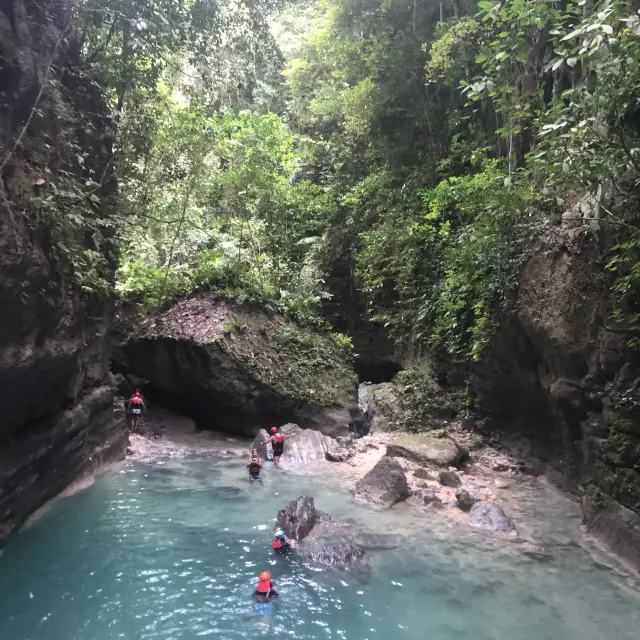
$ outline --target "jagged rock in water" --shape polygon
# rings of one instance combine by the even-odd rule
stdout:
[[[302,558],[312,563],[339,568],[349,568],[366,566],[366,559],[364,549],[354,541],[355,532],[352,527],[334,521],[329,514],[316,509],[313,498],[309,496],[301,496],[288,504],[278,512],[276,521],[278,527],[282,529],[288,537],[296,539],[299,543],[296,549]]]
[[[154,390],[161,393],[168,403],[182,407],[201,427],[254,436],[260,427],[291,422],[335,436],[348,434],[353,412],[357,412],[357,380],[350,364],[329,336],[296,326],[288,320],[253,307],[229,303],[211,294],[201,294],[177,303],[170,309],[149,318],[144,326],[123,337],[124,343],[114,357],[120,367],[147,378]],[[123,326],[123,332],[131,331],[131,327]]]
[[[636,567],[640,567],[640,515],[622,506],[615,501],[598,496],[599,501],[588,495],[582,498],[582,505],[585,523],[590,533],[607,540],[608,544]]]
[[[457,466],[467,453],[457,445],[454,441],[449,438],[439,438],[431,436],[422,436],[419,442],[413,443],[392,443],[387,445],[387,456],[396,457],[403,457],[422,466],[436,465],[442,467]]]
[[[478,501],[470,508],[470,524],[475,527],[486,530],[512,536],[516,536],[516,528],[512,520],[506,516],[504,512],[500,506],[493,502],[483,501]]]
[[[397,460],[384,456],[367,474],[356,483],[354,495],[358,501],[368,503],[386,510],[395,504],[408,498],[410,493],[407,481],[403,470]]]
[[[74,480],[112,458],[125,457],[127,436],[123,415],[114,414],[112,402],[118,383],[109,377],[109,331],[113,313],[113,298],[97,291],[113,282],[117,247],[115,218],[119,213],[112,159],[112,115],[104,91],[89,75],[77,72],[84,64],[78,30],[65,28],[74,10],[71,0],[10,1],[2,3],[0,14],[0,69],[2,98],[0,102],[0,162],[3,166],[0,184],[0,392],[0,544],[35,511]],[[96,178],[103,186],[95,190],[95,203],[85,199],[87,179]],[[99,256],[89,272],[86,255]]]
[[[317,515],[313,497],[309,496],[302,496],[288,503],[283,509],[278,512],[277,519],[277,524],[279,528],[283,530],[287,537],[300,541],[307,537],[316,523]]]
[[[462,511],[469,512],[475,503],[479,500],[473,496],[465,489],[458,489],[456,492],[456,501],[458,506]]]

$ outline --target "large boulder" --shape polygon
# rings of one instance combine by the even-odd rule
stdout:
[[[470,524],[475,527],[486,530],[512,536],[517,534],[515,525],[511,519],[507,517],[501,507],[494,502],[480,501],[474,504],[470,510]]]
[[[123,334],[123,345],[114,355],[114,363],[121,371],[131,371],[149,380],[149,388],[163,397],[167,403],[181,408],[197,421],[199,427],[252,436],[262,427],[291,422],[335,436],[348,433],[352,417],[357,411],[357,380],[350,363],[329,335],[303,328],[288,320],[255,307],[230,303],[211,294],[200,294],[192,298],[178,302],[167,311],[151,316],[135,329],[125,322],[120,328]]]
[[[292,464],[304,464],[318,460],[324,460],[327,456],[327,451],[336,452],[342,449],[335,440],[313,429],[301,429],[297,424],[289,423],[280,427],[280,432],[286,435],[295,435],[294,438],[287,439],[284,445],[284,451],[281,461]]]
[[[378,384],[361,383],[358,392],[359,406],[369,423],[372,431],[406,431],[421,432],[444,427],[456,414],[450,394],[438,384],[434,377],[418,369],[411,369],[400,372],[392,381]]]
[[[409,497],[410,493],[406,477],[402,468],[398,461],[389,457],[383,457],[367,474],[356,483],[354,494],[357,501],[368,503],[383,509],[389,508],[398,502],[402,501]]]
[[[448,470],[443,470],[438,473],[438,480],[441,485],[453,488],[461,487],[461,482],[460,478],[456,472]]]
[[[316,523],[317,519],[317,511],[316,511],[313,497],[309,496],[301,496],[290,502],[282,509],[278,512],[276,520],[278,527],[283,530],[287,537],[300,541],[308,536]]]
[[[313,498],[309,496],[301,496],[287,505],[279,511],[276,520],[277,526],[283,530],[287,536],[298,541],[297,551],[302,558],[310,563],[344,569],[366,566],[365,546],[358,543],[355,538],[357,534],[353,527],[334,521],[329,514],[316,509]]]
[[[412,442],[403,443],[399,442],[387,445],[387,456],[405,458],[422,466],[427,466],[434,465],[443,467],[456,466],[463,460],[466,455],[466,451],[459,447],[453,440],[445,437],[441,438],[430,436],[423,436]]]

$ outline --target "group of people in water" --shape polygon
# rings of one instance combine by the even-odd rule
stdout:
[[[271,443],[273,450],[273,461],[276,468],[281,468],[280,459],[284,451],[284,441],[296,435],[280,433],[278,427],[273,426],[270,431],[271,435],[261,443],[263,446]],[[259,581],[254,596],[258,604],[268,602],[279,595],[273,587],[270,572],[264,571],[259,576]],[[250,481],[258,480],[264,463],[258,448],[253,447],[247,464]],[[272,542],[272,548],[277,553],[285,553],[295,546],[295,541],[286,537],[285,533],[280,529],[275,532],[275,536]]]
[[[129,416],[129,423],[132,431],[136,431],[141,417],[146,411],[146,402],[140,390],[136,389],[126,405]],[[280,459],[283,454],[285,440],[293,437],[297,434],[286,434],[280,433],[278,427],[273,426],[270,430],[270,434],[267,440],[263,441],[260,445],[264,446],[271,443],[273,451],[273,460],[275,467],[281,468]],[[270,573],[264,570],[259,576],[258,584],[254,594],[257,603],[267,603],[279,595],[273,587]],[[253,447],[247,464],[250,482],[259,479],[264,463],[258,449]],[[278,529],[272,541],[272,547],[275,552],[281,554],[286,553],[295,546],[295,540],[288,538],[282,530]]]
[[[278,427],[271,427],[271,434],[266,441],[262,442],[262,446],[272,443],[274,465],[278,468],[281,468],[280,459],[284,451],[284,444],[285,440],[294,437],[296,434],[287,434],[279,433]],[[251,451],[247,466],[249,471],[249,476],[250,480],[258,480],[261,471],[265,461],[260,456],[258,448],[254,447]]]

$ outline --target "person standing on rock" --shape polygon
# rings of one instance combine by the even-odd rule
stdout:
[[[259,454],[258,450],[259,449],[255,448],[251,450],[251,455],[249,458],[248,463],[249,477],[251,481],[258,480],[260,472],[263,466],[263,461]]]
[[[130,399],[127,407],[131,417],[130,425],[132,431],[136,431],[139,420],[146,408],[146,404],[142,395],[140,389],[136,389],[134,394]]]
[[[297,434],[286,434],[278,433],[278,427],[273,426],[270,431],[272,435],[262,444],[272,443],[274,460],[275,467],[281,468],[280,462],[279,462],[284,450],[284,441],[295,436]]]

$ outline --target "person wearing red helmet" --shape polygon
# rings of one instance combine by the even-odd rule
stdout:
[[[146,410],[146,404],[144,398],[141,393],[140,389],[136,389],[134,394],[129,400],[127,408],[131,417],[130,422],[131,430],[136,431],[140,417]]]
[[[272,443],[274,460],[275,467],[281,468],[280,461],[280,457],[282,456],[284,449],[284,441],[295,436],[297,434],[283,434],[278,432],[278,427],[271,427],[271,435],[267,441],[263,442],[263,444]]]
[[[271,576],[268,571],[264,571],[259,576],[259,580],[256,591],[253,593],[256,600],[264,602],[269,600],[278,596],[278,594],[273,588],[273,584],[271,580]]]

